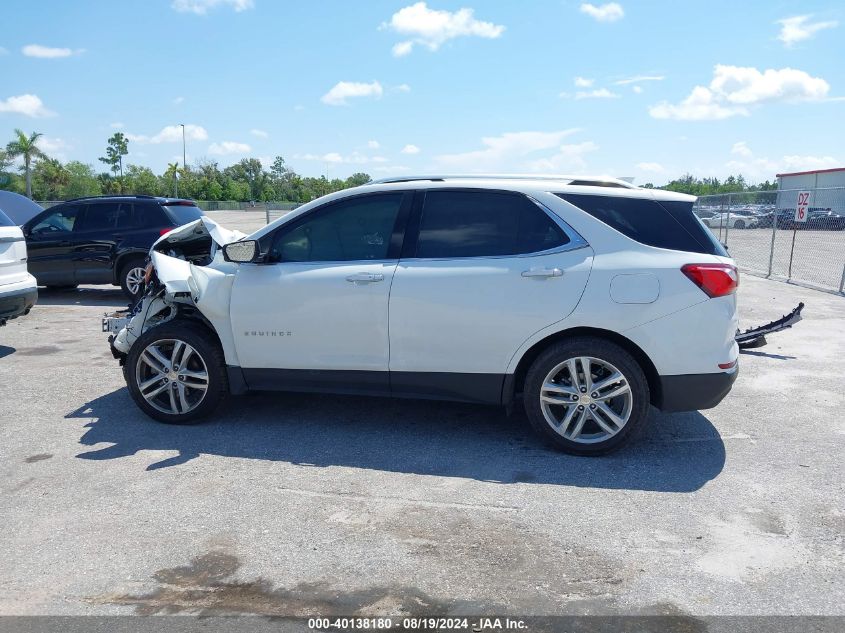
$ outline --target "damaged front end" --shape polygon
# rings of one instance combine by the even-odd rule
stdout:
[[[217,333],[225,350],[233,348],[225,338],[231,338],[231,331],[227,324],[229,300],[236,265],[225,261],[222,252],[222,246],[246,237],[242,232],[226,230],[204,215],[201,219],[173,230],[160,238],[152,246],[143,295],[128,313],[117,313],[104,317],[102,325],[104,332],[112,332],[109,341],[112,353],[122,363],[133,344],[142,334],[151,328],[179,317],[204,323]]]

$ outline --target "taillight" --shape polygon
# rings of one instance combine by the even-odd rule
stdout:
[[[737,267],[727,264],[716,263],[712,264],[687,264],[680,269],[686,276],[711,298],[729,295],[735,292],[739,282],[739,277]]]
[[[164,228],[159,231],[160,236],[164,236],[165,235],[173,230],[172,226],[171,228]]]

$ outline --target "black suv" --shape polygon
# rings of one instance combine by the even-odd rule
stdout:
[[[144,268],[149,249],[159,237],[176,227],[194,221],[202,216],[202,211],[190,200],[134,195],[92,197],[70,200],[52,207],[37,215],[22,226],[27,243],[29,272],[34,275],[39,285],[50,287],[74,287],[79,284],[107,284],[120,285],[126,295],[135,300],[143,289]]]

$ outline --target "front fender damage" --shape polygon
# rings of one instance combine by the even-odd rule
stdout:
[[[127,323],[110,341],[115,356],[125,356],[138,338],[149,329],[176,318],[190,319],[208,325],[218,335],[227,365],[238,365],[229,318],[229,305],[236,264],[224,262],[221,246],[244,236],[240,232],[225,230],[207,217],[175,230],[159,239],[153,246],[150,253],[152,268],[144,295],[129,314]]]

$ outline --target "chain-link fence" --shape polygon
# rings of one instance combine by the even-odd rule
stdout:
[[[733,193],[700,197],[693,210],[728,249],[731,257],[746,271],[771,277],[791,280],[841,292],[845,283],[845,187],[803,190],[786,190]],[[799,205],[799,197],[806,221],[796,221],[796,209]]]

